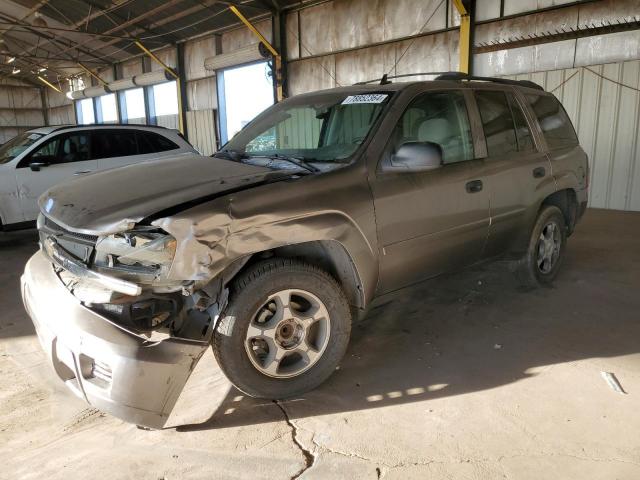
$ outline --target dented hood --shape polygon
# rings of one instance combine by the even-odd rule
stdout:
[[[97,235],[127,230],[142,219],[166,209],[197,200],[211,198],[228,191],[233,191],[271,180],[289,177],[291,173],[215,158],[196,155],[182,156],[140,163],[104,171],[58,184],[43,194],[39,200],[40,209],[46,216],[67,229],[81,233]]]

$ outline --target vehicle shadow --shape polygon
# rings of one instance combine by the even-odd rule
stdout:
[[[381,299],[381,304],[372,310],[363,322],[354,327],[350,347],[338,371],[323,385],[303,397],[283,402],[290,419],[370,409],[459,395],[485,390],[524,380],[536,374],[545,366],[590,358],[622,356],[640,352],[640,323],[636,320],[640,307],[640,249],[633,247],[640,229],[640,215],[633,217],[634,227],[623,232],[624,223],[620,224],[621,233],[611,240],[611,230],[604,230],[595,224],[572,237],[563,268],[553,287],[524,290],[518,287],[505,265],[497,263],[426,281]],[[282,413],[273,408],[273,414],[265,415],[265,407],[272,402],[249,398],[232,387],[205,422],[176,426],[177,431],[217,429],[263,423],[281,419]],[[600,242],[606,234],[609,245]]]
[[[38,239],[37,230],[31,229],[22,231],[8,232],[0,232],[0,286],[0,304],[4,312],[0,317],[0,339],[14,337],[36,334],[33,325],[25,311],[20,298],[20,278],[27,260],[38,250]]]

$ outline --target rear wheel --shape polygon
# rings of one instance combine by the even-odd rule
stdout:
[[[564,216],[557,206],[545,206],[541,211],[534,226],[526,254],[521,260],[517,268],[517,275],[523,285],[533,287],[543,284],[548,284],[554,280],[558,272],[564,256],[567,230]]]
[[[220,368],[237,388],[250,396],[273,399],[282,399],[303,394],[319,385],[331,375],[344,355],[350,337],[351,317],[348,303],[339,285],[330,275],[314,266],[292,259],[272,259],[255,265],[237,279],[232,286],[229,305],[214,334],[213,349]]]

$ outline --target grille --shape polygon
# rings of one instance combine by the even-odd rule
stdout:
[[[91,235],[74,232],[68,230],[59,225],[47,217],[45,217],[44,225],[47,229],[55,232],[64,234],[64,235],[69,237],[83,240],[94,244],[98,241],[98,236]]]
[[[94,360],[93,368],[92,373],[94,377],[104,381],[105,382],[110,383],[112,379],[112,371],[109,365],[103,362],[97,361],[99,360]]]

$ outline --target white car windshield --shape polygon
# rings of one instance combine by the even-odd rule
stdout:
[[[45,135],[42,134],[29,132],[25,132],[20,134],[7,142],[0,147],[0,164],[8,163],[9,162],[28,148]]]

